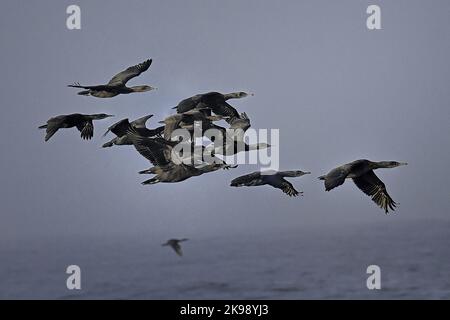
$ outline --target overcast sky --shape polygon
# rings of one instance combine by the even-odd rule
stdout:
[[[449,109],[450,1],[261,1],[255,0],[205,1],[9,1],[2,1],[0,25],[1,53],[0,66],[4,75],[0,89],[2,113],[0,120],[2,154],[0,160],[2,170],[0,239],[34,236],[149,234],[162,237],[222,234],[307,227],[316,228],[426,219],[449,219],[450,210],[449,171],[450,113]],[[112,122],[127,117],[132,119],[148,114],[156,115],[148,123],[154,128],[181,99],[211,90],[223,92],[249,90],[256,96],[231,102],[241,112],[247,112],[254,128],[280,128],[280,161],[282,170],[298,169],[312,171],[312,175],[290,180],[296,188],[305,192],[304,197],[290,198],[270,187],[230,188],[229,182],[237,176],[258,170],[256,165],[242,166],[234,170],[220,171],[175,184],[139,185],[149,177],[137,175],[137,171],[149,168],[149,163],[131,147],[99,148],[107,140],[100,136]],[[377,175],[385,182],[391,195],[400,205],[396,213],[388,216],[350,182],[327,194],[317,178],[334,167],[359,158],[406,161],[410,166],[377,171]],[[158,87],[157,91],[100,99],[79,96],[65,85],[78,81],[84,84],[104,84],[116,73],[148,58],[154,59],[149,71],[131,81],[130,85],[147,84]],[[44,142],[44,132],[37,129],[51,116],[75,113],[113,113],[116,118],[95,122],[95,138],[87,142],[81,140],[76,130],[61,130],[48,143]],[[367,6],[376,2],[382,9],[382,30],[370,31],[366,28]],[[77,3],[81,8],[82,30],[66,29],[66,6]]]

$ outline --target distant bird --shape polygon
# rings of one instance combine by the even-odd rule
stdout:
[[[183,254],[180,244],[180,242],[183,242],[189,240],[185,238],[183,239],[171,239],[166,242],[167,243],[162,244],[162,246],[169,246],[175,251],[177,255],[182,256]]]
[[[147,115],[131,122],[130,123],[128,119],[124,119],[117,122],[110,126],[103,136],[106,136],[110,131],[117,136],[111,140],[103,145],[103,148],[110,147],[114,145],[133,145],[133,144],[127,135],[127,131],[131,128],[134,128],[139,135],[146,137],[151,137],[158,136],[162,134],[164,130],[164,126],[161,126],[155,129],[147,129],[146,124],[147,120],[151,118],[154,115]]]
[[[153,60],[149,59],[139,64],[130,67],[114,76],[106,85],[83,86],[78,83],[71,85],[67,85],[70,87],[88,89],[84,91],[78,92],[79,95],[84,95],[89,96],[89,95],[100,98],[108,98],[116,96],[120,94],[127,94],[137,92],[144,92],[156,89],[156,88],[146,85],[142,85],[130,87],[127,87],[126,84],[128,81],[138,76],[142,73],[148,70]]]
[[[177,109],[177,113],[184,113],[188,111],[193,109],[210,108],[216,115],[220,115],[228,118],[227,122],[231,122],[235,118],[239,118],[239,114],[235,108],[226,102],[227,100],[232,99],[238,99],[246,97],[254,94],[249,94],[245,92],[236,92],[232,93],[224,94],[217,92],[209,92],[207,93],[199,94],[189,98],[183,100],[173,109]]]
[[[75,114],[57,116],[49,119],[46,124],[39,127],[39,129],[46,129],[45,141],[48,141],[59,129],[64,128],[69,128],[76,127],[81,133],[81,138],[87,140],[92,139],[94,132],[93,120],[99,120],[104,119],[108,117],[112,117],[114,115],[102,114],[96,114],[88,115],[75,113]]]
[[[289,196],[293,196],[295,197],[303,194],[303,192],[299,192],[295,189],[291,183],[283,178],[292,177],[298,177],[311,173],[298,170],[294,171],[286,171],[261,173],[259,171],[239,177],[232,180],[230,186],[236,187],[247,186],[255,186],[270,185],[275,188],[281,189],[283,192]]]
[[[329,191],[341,185],[345,182],[345,179],[352,179],[358,188],[371,197],[371,198],[380,208],[384,209],[386,214],[391,210],[394,211],[397,204],[390,196],[387,191],[385,185],[375,174],[373,170],[383,168],[392,168],[408,164],[403,162],[389,161],[374,162],[365,159],[354,161],[331,170],[328,174],[319,177],[320,180],[324,180],[325,190]]]

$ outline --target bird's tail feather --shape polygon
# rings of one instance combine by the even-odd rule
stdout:
[[[159,182],[159,178],[158,180],[155,176],[154,178],[144,181],[140,184],[144,185],[148,185],[155,184]]]
[[[154,168],[150,168],[150,169],[143,170],[138,172],[140,174],[151,174],[155,173],[153,169]]]
[[[113,142],[111,141],[107,142],[102,145],[103,148],[112,147],[113,146]]]

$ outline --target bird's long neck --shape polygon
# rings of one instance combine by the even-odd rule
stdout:
[[[234,92],[232,93],[228,93],[223,95],[225,100],[232,99],[237,99],[242,98],[242,95],[238,92]]]
[[[287,177],[297,177],[298,175],[299,174],[295,171],[283,171],[278,173],[280,176]]]
[[[248,145],[250,144],[245,144],[245,151],[246,151],[258,150],[258,148],[259,150],[258,145],[254,144]]]
[[[123,89],[124,92],[129,92],[129,93],[133,92],[137,93],[135,92],[145,92],[149,90],[147,89],[146,89],[142,86],[138,86],[126,87],[126,85]]]
[[[245,150],[247,151],[258,150],[265,149],[268,147],[264,144],[260,144],[258,143],[256,144],[250,144],[252,145],[245,144]]]
[[[93,115],[89,115],[87,116],[88,120],[97,120],[104,119],[105,117],[104,115],[100,114],[91,114]]]
[[[385,168],[389,168],[391,167],[390,162],[386,161],[380,161],[378,162],[370,162],[370,168],[373,169]]]

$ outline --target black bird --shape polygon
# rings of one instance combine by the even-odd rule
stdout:
[[[88,115],[75,113],[75,114],[57,116],[49,119],[46,124],[39,127],[39,129],[46,129],[45,141],[47,141],[61,128],[69,128],[76,127],[81,133],[81,138],[87,140],[92,139],[94,132],[93,120],[99,120],[104,119],[108,117],[112,117],[114,115],[102,114],[96,114]]]
[[[407,163],[392,161],[373,162],[368,160],[362,159],[340,166],[332,170],[326,175],[319,177],[320,180],[324,180],[325,190],[329,191],[341,185],[345,182],[345,179],[352,179],[358,188],[371,197],[374,202],[381,208],[384,209],[386,214],[391,210],[394,211],[397,204],[390,196],[387,191],[385,185],[375,174],[373,170],[383,168],[392,168],[404,165],[407,165]]]
[[[146,124],[147,120],[151,118],[154,115],[147,115],[131,122],[131,124],[128,119],[121,120],[110,126],[103,136],[106,136],[110,131],[117,136],[111,140],[103,145],[103,148],[110,147],[114,145],[133,145],[132,141],[128,138],[127,132],[130,128],[134,128],[139,135],[145,137],[149,137],[160,136],[164,131],[164,125],[154,129],[147,129]]]
[[[167,243],[162,244],[162,246],[169,246],[175,251],[177,255],[182,256],[183,254],[180,244],[180,242],[183,242],[189,240],[185,238],[183,239],[171,239],[166,242]]]
[[[286,171],[261,173],[259,171],[239,177],[232,180],[230,186],[236,187],[247,186],[255,186],[270,185],[275,188],[281,189],[283,192],[289,196],[293,196],[295,197],[303,194],[303,192],[299,192],[295,189],[291,183],[283,178],[290,177],[298,177],[302,176],[306,174],[310,174],[310,172],[305,172],[298,170],[294,171]]]
[[[77,94],[81,95],[92,96],[100,98],[108,98],[116,96],[120,94],[127,94],[137,92],[144,92],[152,90],[157,88],[146,85],[135,86],[131,87],[127,87],[126,83],[133,78],[138,76],[142,73],[148,70],[152,62],[152,58],[139,64],[130,67],[114,76],[106,85],[83,86],[78,83],[71,85],[67,86],[77,88],[88,89]]]
[[[209,108],[217,115],[223,116],[228,118],[227,122],[231,123],[235,118],[239,118],[239,114],[235,108],[226,102],[227,100],[232,99],[236,99],[243,98],[249,95],[254,95],[243,92],[239,92],[224,94],[217,92],[207,92],[209,93],[199,94],[189,98],[183,100],[173,109],[177,109],[177,113],[184,113],[193,109]]]

